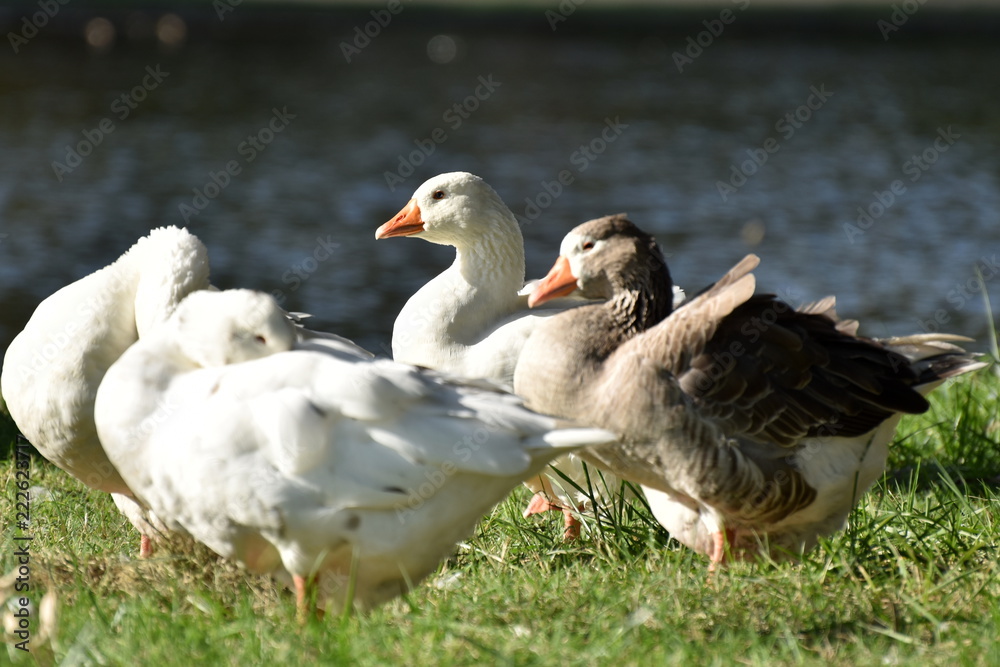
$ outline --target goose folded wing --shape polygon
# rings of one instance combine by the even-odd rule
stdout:
[[[870,431],[895,412],[920,413],[928,408],[925,399],[911,387],[919,380],[906,358],[875,341],[856,337],[826,312],[800,312],[772,295],[755,295],[723,317],[710,335],[689,336],[686,343],[688,364],[674,369],[681,387],[705,417],[721,425],[727,434],[785,446],[794,446],[806,437],[830,436],[855,437]]]
[[[532,461],[524,442],[549,427],[552,420],[522,410],[520,400],[473,382],[468,384],[442,375],[387,361],[353,362],[314,352],[298,351],[258,360],[244,370],[239,364],[230,368],[216,392],[229,395],[243,407],[242,422],[250,424],[256,448],[267,464],[286,479],[316,489],[333,489],[338,505],[390,508],[408,500],[429,479],[461,473],[510,476],[526,473]]]

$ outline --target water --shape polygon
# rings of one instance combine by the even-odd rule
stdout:
[[[395,315],[412,292],[451,262],[452,251],[411,239],[373,240],[374,229],[400,209],[423,179],[444,171],[469,170],[488,180],[523,221],[530,277],[548,271],[564,232],[588,218],[623,211],[660,239],[677,283],[694,289],[710,282],[751,250],[763,257],[757,284],[799,302],[836,293],[842,316],[861,318],[863,334],[901,334],[938,327],[986,340],[987,322],[974,270],[983,264],[995,311],[1000,311],[1000,267],[992,266],[1000,247],[1000,83],[1000,43],[983,39],[883,40],[875,28],[837,39],[727,33],[679,73],[670,54],[684,47],[686,28],[633,25],[629,32],[521,30],[470,24],[446,32],[433,20],[394,23],[347,64],[339,44],[357,23],[340,19],[291,39],[196,39],[168,52],[150,42],[121,43],[108,53],[93,53],[70,39],[37,39],[15,56],[0,49],[0,300],[0,349],[4,349],[38,302],[56,289],[112,261],[153,226],[186,224],[210,249],[214,284],[279,292],[286,308],[314,313],[314,324],[384,353]],[[105,121],[114,127],[60,183],[51,165]],[[180,211],[230,162],[240,170],[196,216]],[[848,233],[860,206],[877,213],[898,179],[897,195],[867,229]],[[271,123],[276,108],[286,124],[260,151],[245,141]],[[745,164],[746,182],[722,199],[718,186],[754,154],[766,164]],[[436,148],[409,174],[386,180],[418,145]],[[161,79],[132,110],[118,98],[151,79],[147,66]],[[925,152],[936,160],[925,171],[906,162]],[[554,199],[547,191],[561,174],[568,183]],[[796,110],[803,122],[780,121]]]

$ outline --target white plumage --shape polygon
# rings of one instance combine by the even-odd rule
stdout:
[[[498,195],[482,178],[462,171],[438,175],[419,186],[408,204],[393,219],[378,228],[376,239],[407,235],[456,248],[456,259],[450,267],[419,289],[402,308],[393,326],[392,349],[395,360],[420,365],[467,377],[486,378],[511,389],[515,368],[522,349],[535,328],[549,317],[586,302],[578,299],[550,302],[535,311],[528,308],[523,239],[517,220]],[[526,483],[536,494],[525,515],[562,507],[566,514],[567,536],[574,536],[580,528],[571,511],[583,506],[586,498],[554,474],[541,476]],[[571,454],[552,465],[585,490],[588,484],[582,462]],[[617,490],[621,482],[609,472],[604,471],[604,482],[593,489],[600,498],[602,486]]]
[[[40,303],[22,332],[14,339],[5,354],[0,387],[11,415],[21,432],[44,457],[93,488],[112,493],[116,504],[143,535],[142,554],[148,554],[148,536],[158,523],[131,500],[131,492],[105,454],[98,439],[93,417],[94,397],[107,369],[131,344],[166,320],[180,301],[190,292],[210,287],[207,251],[200,241],[183,228],[167,227],[152,230],[114,263],[63,288]]]
[[[109,370],[96,399],[98,429],[110,457],[131,487],[172,529],[182,528],[218,553],[243,563],[252,571],[293,577],[303,609],[311,576],[319,577],[320,599],[344,603],[353,577],[355,604],[364,609],[399,594],[425,577],[495,502],[561,452],[613,440],[611,433],[590,429],[558,430],[555,420],[528,411],[509,393],[386,360],[362,360],[321,340],[296,344],[290,325],[270,297],[250,291],[192,294],[164,328],[136,344]]]

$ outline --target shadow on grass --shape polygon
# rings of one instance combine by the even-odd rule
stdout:
[[[18,443],[29,445],[30,451],[33,455],[38,456],[37,452],[21,435],[16,425],[11,417],[4,412],[0,412],[0,461],[5,461],[13,459],[15,455],[15,448]]]
[[[986,492],[1000,490],[1000,465],[995,469],[984,469],[980,466],[973,466],[958,464],[943,464],[935,459],[926,463],[909,465],[899,469],[886,472],[883,483],[887,489],[900,493],[905,493],[911,490],[922,493],[930,492],[941,488],[956,485],[967,495],[981,495]]]

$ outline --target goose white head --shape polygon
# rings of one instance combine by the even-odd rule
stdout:
[[[266,294],[249,290],[229,290],[220,292],[203,291],[192,293],[181,303],[172,319],[174,326],[173,334],[182,355],[200,367],[216,367],[260,358],[291,349],[296,339],[294,327],[273,298]]]
[[[435,176],[419,186],[406,206],[395,216],[376,230],[376,240],[398,236],[416,236],[433,243],[461,247],[473,244],[494,230],[514,235],[520,243],[521,235],[515,217],[496,192],[482,178],[466,172],[452,172]]]

